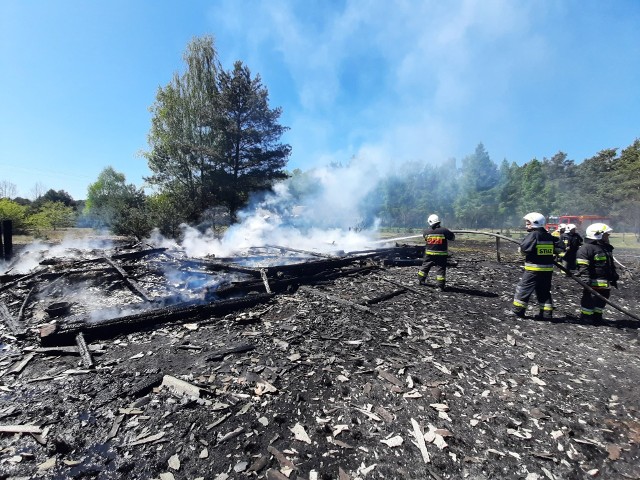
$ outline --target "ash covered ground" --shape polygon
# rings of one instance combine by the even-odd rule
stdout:
[[[493,243],[458,240],[450,247],[458,267],[448,269],[448,291],[417,285],[417,265],[396,266],[368,257],[357,262],[363,269],[343,269],[343,274],[290,286],[263,302],[228,313],[199,316],[87,340],[94,367],[86,367],[72,342],[65,351],[43,346],[39,335],[47,319],[43,313],[48,297],[23,298],[39,285],[26,278],[4,278],[0,298],[13,318],[21,314],[28,325],[25,337],[17,338],[5,324],[0,329],[0,478],[209,479],[526,479],[640,478],[640,351],[637,322],[608,306],[603,324],[587,325],[577,322],[581,287],[557,272],[554,277],[555,320],[516,319],[507,315],[522,266],[513,246],[501,245],[502,261],[497,263]],[[131,292],[113,272],[89,270],[82,274],[104,293],[103,305],[133,303]],[[636,314],[640,311],[637,265],[631,264],[611,298]],[[161,274],[145,270],[146,258],[120,263],[143,290],[154,291]]]

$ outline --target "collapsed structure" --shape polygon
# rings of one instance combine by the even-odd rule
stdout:
[[[503,246],[501,262],[495,261],[491,245],[462,241],[454,249],[458,266],[450,275],[451,289],[445,293],[415,285],[415,266],[421,262],[422,246],[406,245],[351,252],[318,253],[274,245],[252,248],[232,258],[189,258],[180,252],[139,244],[77,252],[74,258],[48,255],[26,273],[7,273],[0,278],[0,315],[2,322],[0,429],[0,470],[14,477],[79,478],[266,478],[271,479],[354,478],[565,478],[602,475],[609,478],[632,478],[640,474],[638,399],[632,386],[640,377],[636,324],[620,318],[598,329],[572,323],[570,300],[556,322],[509,322],[501,315],[519,271],[515,249]],[[571,300],[571,281],[560,278],[554,294]],[[637,310],[637,287],[630,284],[620,297]]]

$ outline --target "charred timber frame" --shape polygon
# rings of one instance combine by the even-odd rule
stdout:
[[[223,315],[242,308],[248,308],[271,299],[274,295],[268,294],[252,295],[239,299],[222,300],[205,304],[185,303],[159,309],[150,310],[135,314],[109,319],[99,323],[88,323],[83,317],[75,322],[73,317],[69,317],[66,324],[48,325],[40,329],[40,338],[42,346],[69,345],[76,343],[76,336],[81,332],[87,341],[110,338],[120,335],[155,327],[164,323],[172,321],[181,321],[207,318],[214,315]]]

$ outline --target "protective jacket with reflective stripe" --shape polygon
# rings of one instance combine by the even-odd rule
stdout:
[[[455,234],[448,229],[443,227],[438,226],[425,229],[422,233],[426,243],[425,255],[437,255],[448,256],[448,240],[455,240]]]
[[[560,237],[566,251],[569,252],[571,251],[575,253],[583,243],[582,237],[577,233],[566,232]]]
[[[543,228],[538,228],[532,230],[525,236],[520,245],[520,252],[525,255],[525,270],[534,271],[553,271],[553,262],[555,253],[559,253],[562,249],[559,245],[559,239],[548,232]]]
[[[586,239],[584,244],[579,249],[577,255],[577,262],[578,270],[577,275],[583,275],[588,274],[591,286],[603,288],[609,288],[609,281],[617,281],[619,277],[617,273],[613,257],[613,246],[600,240]]]

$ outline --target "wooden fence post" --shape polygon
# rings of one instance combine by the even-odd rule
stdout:
[[[12,220],[2,220],[2,233],[4,244],[4,260],[9,261],[12,256]]]

